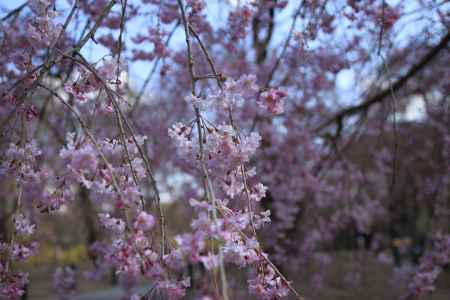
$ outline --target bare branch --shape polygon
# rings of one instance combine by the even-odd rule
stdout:
[[[24,7],[25,8],[28,4],[28,2],[26,2],[16,8],[12,10],[6,15],[3,18],[2,16],[1,22],[5,21],[11,17],[20,13]]]
[[[408,81],[423,69],[443,50],[447,48],[447,45],[450,40],[450,32],[447,33],[436,46],[431,49],[419,62],[411,67],[406,74],[398,79],[394,84],[378,93],[360,104],[346,108],[319,126],[315,131],[319,132],[336,122],[338,124],[343,122],[345,118],[360,113],[366,113],[374,104],[382,102],[386,98],[392,93],[397,91],[403,87]]]

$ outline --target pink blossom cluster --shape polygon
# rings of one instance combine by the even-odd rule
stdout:
[[[19,262],[24,262],[32,256],[36,255],[39,247],[39,243],[35,241],[31,241],[21,242],[17,240],[14,240],[10,243],[0,242],[0,249],[0,297],[4,297],[13,299],[22,296],[25,292],[26,285],[28,284],[28,274],[22,272],[14,271],[12,265]],[[27,238],[34,233],[35,227],[27,217],[22,214],[17,214],[14,218],[14,222],[15,226],[14,230],[17,237]]]
[[[62,267],[58,267],[55,271],[53,275],[53,286],[56,292],[61,300],[70,299],[70,295],[75,291],[76,287],[76,274],[75,269],[71,266],[66,266]]]
[[[145,42],[149,43],[153,45],[153,50],[149,51],[139,50],[133,49],[133,60],[145,60],[152,61],[155,57],[162,58],[166,57],[170,55],[169,49],[165,46],[164,41],[166,34],[154,28],[150,28],[147,35],[138,35],[132,39],[134,42],[139,45]]]
[[[416,271],[411,282],[409,284],[409,292],[415,297],[419,298],[430,294],[436,289],[436,280],[438,276],[442,271],[442,268],[450,263],[450,236],[439,233],[435,236],[432,249],[422,257],[421,262]]]
[[[122,73],[123,66],[118,66],[116,61],[105,59],[95,67],[96,71],[95,75],[84,67],[80,65],[77,69],[77,73],[73,76],[73,80],[67,82],[64,86],[64,90],[80,101],[86,101],[89,95],[100,91],[104,88],[104,84],[111,84],[114,86],[119,86],[118,77]],[[107,104],[112,107],[111,101]]]
[[[263,92],[260,96],[260,101],[258,102],[259,106],[274,114],[279,114],[283,112],[283,106],[284,100],[283,100],[287,95],[287,93],[283,91],[276,89],[271,88],[267,91]]]

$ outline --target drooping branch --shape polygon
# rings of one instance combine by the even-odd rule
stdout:
[[[80,53],[76,54],[81,58],[79,59],[69,56],[64,57],[73,60],[88,69],[92,74],[102,85],[108,98],[113,105],[121,131],[126,128],[130,134],[133,141],[144,163],[146,173],[150,184],[154,192],[156,199],[156,204],[158,211],[160,224],[161,242],[161,257],[165,256],[165,249],[166,245],[165,240],[165,218],[161,203],[160,193],[158,187],[156,180],[155,172],[144,150],[139,144],[136,137],[135,131],[125,115],[120,108],[115,96],[119,96],[119,94],[110,89],[106,83],[95,70]]]
[[[222,83],[225,78],[222,73],[218,72],[213,59],[209,52],[206,48],[200,37],[193,27],[188,23],[181,0],[177,0],[182,14],[183,23],[185,28],[185,34],[187,47],[188,67],[191,78],[192,94],[196,97],[196,81],[208,78],[214,78],[219,88],[223,90],[224,88]],[[211,201],[213,205],[213,218],[217,220],[216,209],[224,217],[225,215],[224,211],[217,205],[212,184],[205,164],[203,160],[203,141],[201,127],[201,116],[198,107],[194,107],[196,118],[199,139],[200,155],[200,159],[205,180],[205,187],[207,191],[207,196]],[[204,77],[196,75],[194,69],[194,61],[192,53],[192,47],[190,37],[190,33],[196,39],[206,59],[211,70],[212,74]],[[258,254],[275,272],[287,286],[293,295],[300,300],[304,299],[270,259],[263,253],[261,249],[256,248],[255,250]],[[250,215],[250,220],[254,236],[256,237],[256,230],[253,221],[253,214],[251,206],[246,172],[244,163],[240,167],[244,183],[244,190],[249,204],[248,207]],[[221,254],[219,251],[219,262],[221,274],[222,285],[226,287],[227,283],[225,269],[221,260]],[[230,107],[228,110],[230,122],[232,127],[236,133],[236,139],[240,139],[238,130],[234,123],[232,112]],[[245,240],[250,240],[249,237],[238,228],[235,228]],[[226,293],[227,289],[223,287],[223,296],[225,300],[229,298]],[[295,18],[299,15],[296,13]]]
[[[204,158],[203,137],[202,133],[201,116],[198,107],[194,107],[198,133],[199,149],[199,158],[203,175],[204,182],[207,198],[214,208],[212,212],[214,222],[218,225],[217,208],[217,201],[212,183],[210,178],[208,169]],[[194,58],[192,52],[192,47],[190,37],[189,25],[182,0],[177,0],[180,11],[184,27],[187,50],[188,67],[191,80],[191,92],[193,96],[197,96],[196,89],[194,62]],[[219,268],[222,287],[222,295],[224,300],[229,300],[228,291],[228,283],[222,253],[219,249]]]
[[[79,52],[85,45],[90,39],[94,38],[96,32],[100,26],[102,22],[108,15],[115,4],[117,0],[111,0],[109,4],[105,6],[89,32],[72,48],[52,59],[45,59],[44,63],[40,64],[27,73],[13,84],[7,91],[2,94],[2,96],[6,95],[10,92],[14,90],[19,84],[21,84],[34,73],[39,71],[36,79],[31,86],[23,89],[17,98],[24,101],[29,92],[34,90],[40,83],[45,74],[55,65],[61,61],[65,56],[72,56]],[[58,40],[69,24],[75,11],[78,7],[78,0],[74,5],[72,10],[64,24],[61,32],[57,39]],[[49,52],[50,54],[54,50],[60,50],[54,47]],[[56,46],[57,42],[53,45]]]

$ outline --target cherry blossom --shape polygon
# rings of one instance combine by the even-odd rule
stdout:
[[[2,198],[0,244],[0,298],[17,299],[36,286],[25,271],[32,256],[40,256],[39,238],[56,233],[52,225],[57,218],[86,221],[88,255],[93,267],[61,265],[53,276],[54,291],[60,299],[66,299],[77,289],[77,279],[99,280],[113,272],[128,299],[147,299],[151,293],[167,299],[248,299],[250,293],[260,299],[280,299],[290,295],[301,300],[304,295],[296,290],[298,273],[306,277],[305,283],[318,293],[326,291],[329,266],[342,261],[333,254],[342,251],[353,254],[341,279],[349,295],[367,281],[359,260],[361,252],[394,271],[395,293],[405,289],[408,299],[424,298],[440,287],[440,277],[450,262],[448,212],[450,142],[448,98],[448,56],[444,55],[449,41],[447,4],[422,1],[262,1],[142,0],[135,1],[89,0],[82,1],[30,0],[16,7],[7,5],[1,16],[0,95],[0,193]],[[153,285],[149,291],[141,292],[135,287],[141,283]],[[243,282],[235,272],[248,275]]]

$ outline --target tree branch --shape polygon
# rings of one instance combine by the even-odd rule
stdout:
[[[355,114],[362,113],[366,114],[373,105],[381,102],[392,93],[397,91],[403,87],[408,81],[410,79],[416,75],[430,63],[440,52],[446,48],[448,43],[450,40],[450,32],[447,33],[436,46],[431,49],[419,62],[411,67],[406,74],[398,79],[394,84],[371,97],[365,101],[357,105],[346,108],[319,126],[315,131],[318,132],[326,128],[334,123],[340,124],[348,117]]]

